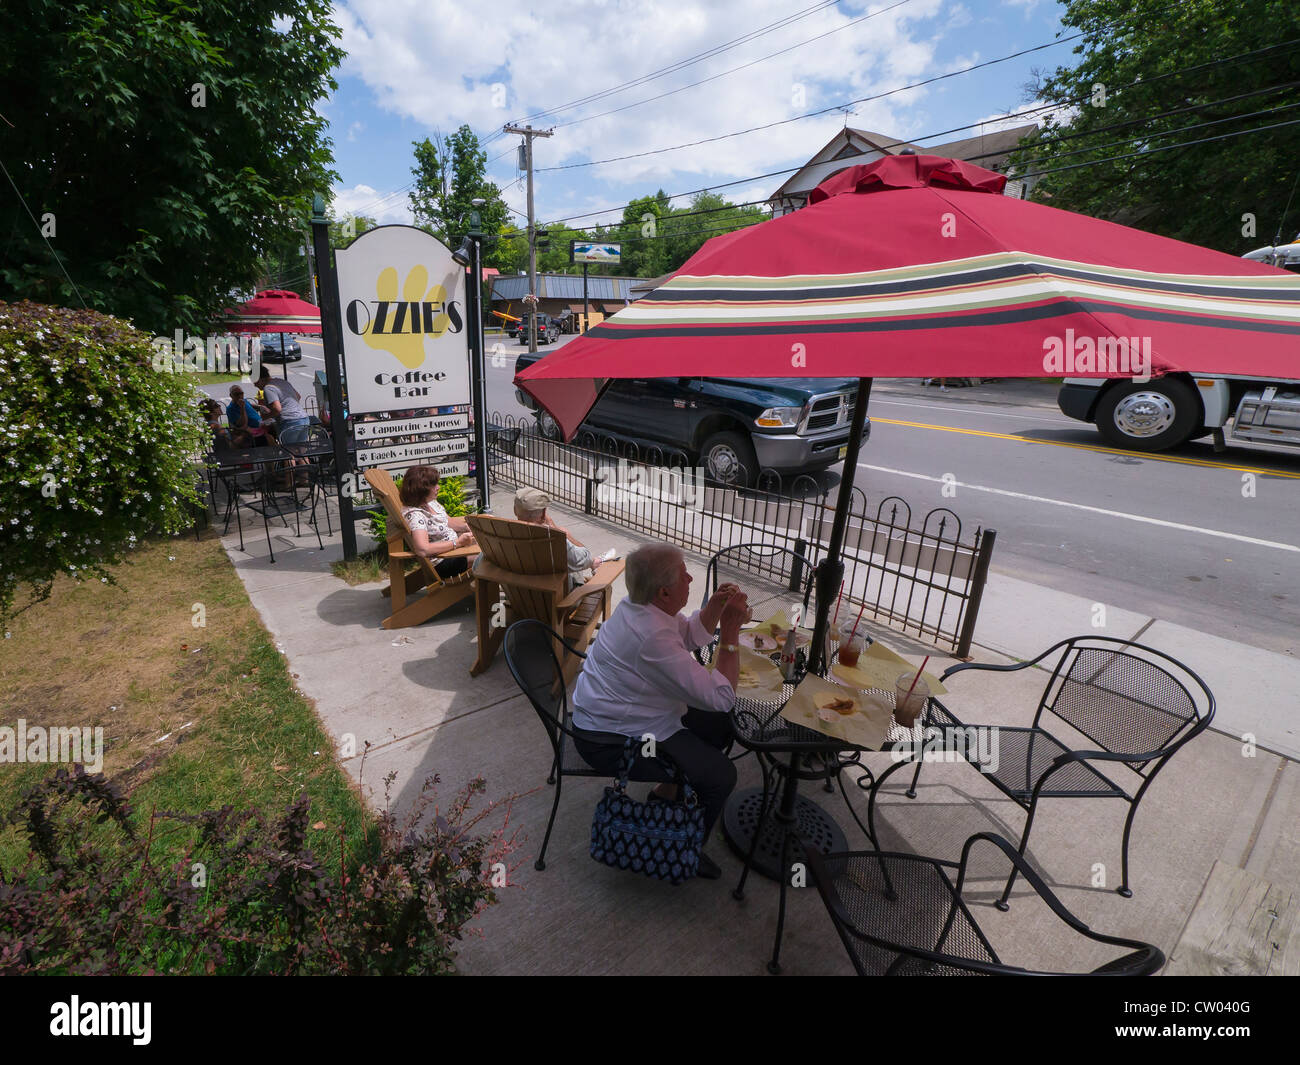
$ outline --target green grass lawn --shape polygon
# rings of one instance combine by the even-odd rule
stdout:
[[[202,371],[191,375],[197,385],[224,384],[247,380],[247,375],[223,373],[213,373]]]
[[[351,782],[335,760],[333,744],[308,701],[296,689],[285,659],[276,649],[216,537],[209,530],[200,541],[191,535],[148,543],[115,570],[116,586],[59,579],[49,600],[26,607],[14,620],[0,656],[0,724],[104,727],[103,772],[128,794],[136,819],[145,826],[153,809],[194,813],[230,804],[278,815],[304,787],[312,798],[313,834],[320,833],[319,852],[337,866],[341,826],[354,854],[363,849],[373,823]],[[50,764],[0,764],[0,811],[7,812],[24,790],[58,767]],[[11,870],[26,857],[26,840],[14,827],[0,827],[0,866]],[[185,830],[170,826],[171,837],[157,840],[163,850],[183,854]]]

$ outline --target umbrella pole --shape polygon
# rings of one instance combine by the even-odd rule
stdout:
[[[841,555],[859,454],[861,440],[872,383],[871,378],[859,378],[858,387],[847,452],[845,457],[830,540],[825,556],[817,568],[815,582],[816,618],[809,658],[809,670],[824,672],[831,664],[825,661],[825,644],[831,606],[843,579],[844,569]]]
[[[288,378],[287,371],[287,356],[284,339],[284,332],[279,333],[280,340],[281,360],[283,378],[286,382]]]

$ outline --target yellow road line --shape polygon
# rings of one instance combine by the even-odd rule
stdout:
[[[1229,464],[1198,459],[1172,456],[1155,453],[1126,451],[1108,447],[1067,442],[1035,439],[1018,435],[883,418],[871,415],[872,424],[889,424],[898,426],[941,431],[1015,442],[1073,448],[1105,454],[1135,456],[1156,461],[1238,472],[1250,472],[1258,475],[1292,479],[1300,479],[1300,473],[1262,469],[1257,467]]]

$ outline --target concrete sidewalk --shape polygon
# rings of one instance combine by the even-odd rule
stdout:
[[[395,804],[411,802],[426,775],[440,774],[446,796],[481,774],[493,800],[515,795],[511,819],[527,836],[501,901],[476,922],[483,934],[466,941],[459,960],[464,973],[611,974],[762,973],[776,925],[777,884],[752,875],[743,903],[730,897],[741,866],[717,833],[707,849],[724,868],[724,880],[671,887],[597,865],[586,855],[591,815],[605,781],[572,777],[565,781],[544,872],[533,868],[555,792],[544,784],[552,755],[539,722],[500,658],[478,679],[468,676],[476,651],[472,600],[417,628],[389,632],[379,627],[388,610],[378,584],[351,588],[330,574],[330,562],[341,557],[337,533],[322,553],[306,524],[302,538],[275,531],[277,563],[268,563],[264,537],[224,538],[225,546],[265,623],[336,742],[354,741],[358,755],[342,761],[375,805],[382,802],[384,776],[396,772]],[[1216,858],[1283,885],[1300,877],[1300,662],[1107,606],[1105,627],[1094,628],[1094,602],[996,574],[989,579],[976,632],[975,660],[996,663],[1033,658],[1061,637],[1086,633],[1137,639],[1179,658],[1206,680],[1219,701],[1214,727],[1174,757],[1142,801],[1132,834],[1131,899],[1119,898],[1120,841],[1127,804],[1115,801],[1043,801],[1030,842],[1030,858],[1070,909],[1099,932],[1151,941],[1170,954]],[[1018,842],[1023,812],[967,765],[927,764],[914,801],[902,796],[911,771],[901,771],[882,792],[877,818],[885,848],[955,859],[971,833],[992,830]],[[1078,953],[1076,938],[1019,885],[1006,915],[993,909],[1006,872],[987,854],[973,882],[979,918],[1004,959],[1019,966],[1083,967],[1109,958]],[[971,723],[1028,724],[1046,677],[1028,669],[1015,675],[963,674],[945,703]],[[815,891],[792,891],[781,961],[790,975],[852,971]],[[624,553],[645,540],[626,530],[554,507],[554,518],[597,553],[612,547]],[[838,797],[801,787],[836,817],[854,848],[868,845]],[[930,649],[865,622],[872,635],[916,660]],[[741,789],[761,784],[753,757],[737,762]],[[707,560],[687,555],[697,603]],[[510,514],[510,493],[493,492],[494,513]],[[890,765],[889,755],[866,755],[865,762],[878,774]],[[865,792],[849,796],[865,818]]]

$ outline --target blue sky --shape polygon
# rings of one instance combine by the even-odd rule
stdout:
[[[334,190],[336,211],[371,215],[388,222],[411,221],[405,192],[411,181],[412,141],[450,132],[466,122],[485,139],[490,171],[512,209],[525,211],[524,181],[515,168],[516,136],[500,134],[500,127],[674,66],[784,20],[793,21],[642,84],[532,120],[536,127],[556,126],[554,137],[536,141],[538,217],[543,222],[615,208],[572,224],[587,225],[616,219],[627,200],[662,189],[675,194],[725,182],[740,182],[720,191],[736,202],[766,198],[784,179],[753,177],[802,164],[846,122],[838,111],[694,147],[592,166],[571,166],[702,140],[840,105],[1057,40],[1061,7],[1050,0],[882,0],[818,3],[814,0],[559,0],[515,6],[466,4],[440,0],[349,0],[334,9],[348,55],[339,73],[339,89],[320,109],[329,118],[340,181]],[[1068,43],[855,106],[847,124],[912,140],[1025,108],[1031,71],[1072,63],[1074,43]],[[976,128],[939,137],[931,143],[977,134]]]

